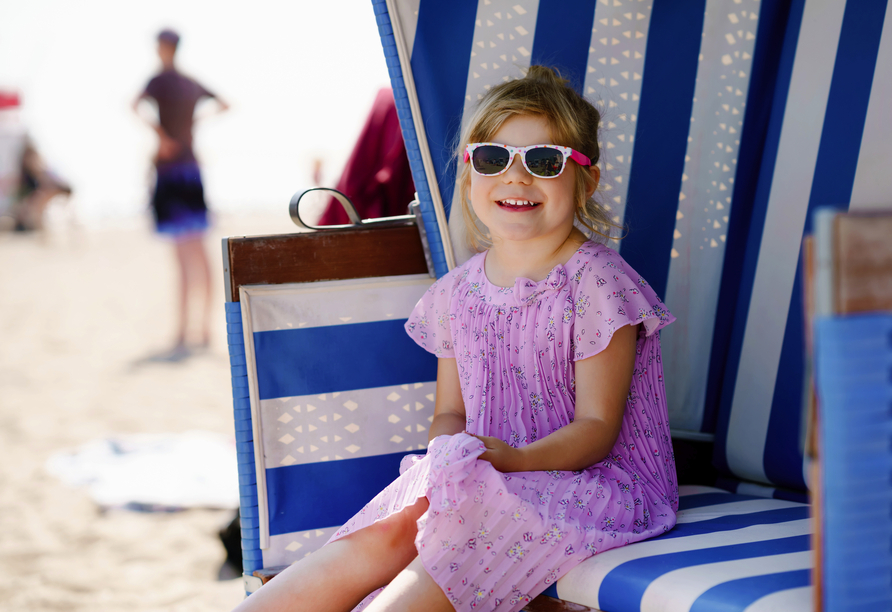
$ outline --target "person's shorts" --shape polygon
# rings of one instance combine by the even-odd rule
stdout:
[[[190,162],[163,165],[156,168],[156,185],[152,200],[152,207],[157,232],[177,239],[204,232],[208,227],[208,212],[204,198],[203,187],[198,163]]]

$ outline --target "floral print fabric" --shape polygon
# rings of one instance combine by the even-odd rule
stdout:
[[[542,282],[518,278],[513,288],[491,285],[484,273],[485,253],[480,253],[436,282],[419,302],[405,326],[411,338],[439,357],[456,359],[466,411],[467,432],[500,438],[516,448],[530,444],[573,421],[575,401],[575,361],[600,353],[620,326],[640,324],[633,375],[619,438],[606,458],[585,470],[501,473],[477,457],[485,451],[481,442],[470,435],[440,436],[430,442],[427,454],[405,457],[400,476],[333,535],[332,541],[412,505],[420,496],[427,496],[431,506],[419,520],[416,543],[422,562],[457,610],[518,610],[582,560],[597,553],[660,534],[674,527],[678,494],[665,399],[658,330],[674,320],[651,288],[613,249],[586,241],[566,264],[556,266]]]

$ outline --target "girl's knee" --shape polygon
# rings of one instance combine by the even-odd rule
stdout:
[[[414,542],[417,532],[417,520],[422,516],[429,506],[428,500],[423,496],[416,503],[401,510],[367,527],[363,531],[368,530],[367,536],[378,540],[379,545],[394,549],[412,548],[414,551]]]

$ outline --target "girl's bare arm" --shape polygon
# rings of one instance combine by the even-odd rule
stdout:
[[[491,462],[496,469],[503,472],[551,470],[579,470],[590,466],[604,458],[613,447],[619,434],[630,386],[635,360],[638,325],[628,325],[617,330],[606,348],[596,355],[575,363],[576,385],[576,401],[574,421],[555,432],[522,448],[516,449],[497,438],[478,436],[488,449],[480,458]]]
[[[452,435],[464,431],[466,424],[466,415],[458,375],[456,362],[455,358],[440,358],[438,362],[438,366],[435,409],[434,418],[429,430],[429,441],[440,435]]]

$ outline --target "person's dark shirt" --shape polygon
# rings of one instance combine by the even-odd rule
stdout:
[[[160,125],[166,133],[180,144],[181,149],[175,158],[167,161],[176,162],[195,161],[192,143],[193,116],[196,104],[202,97],[214,97],[216,96],[194,80],[174,70],[165,70],[150,80],[144,91],[144,96],[154,99],[157,105]]]

